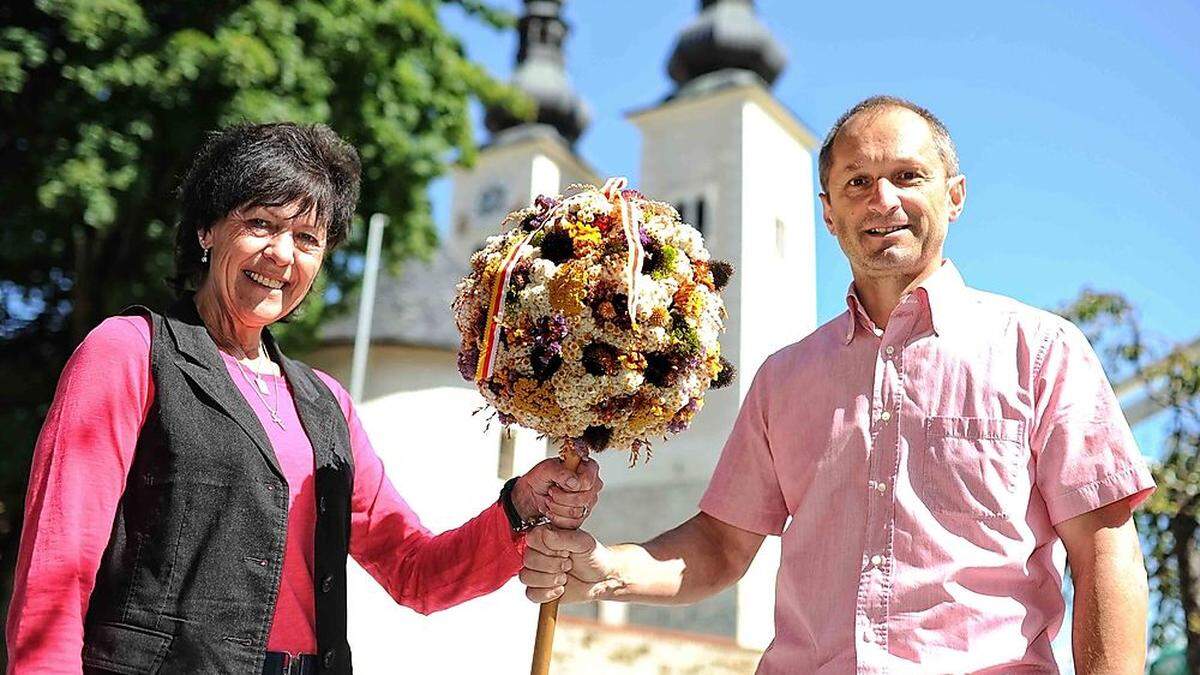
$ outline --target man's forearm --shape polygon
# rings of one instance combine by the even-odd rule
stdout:
[[[1074,586],[1073,625],[1072,642],[1076,672],[1082,675],[1143,673],[1146,655],[1146,636],[1148,595],[1145,570],[1141,559],[1124,556],[1117,559],[1098,559],[1090,569],[1072,570]]]
[[[762,541],[762,536],[739,533],[737,541],[731,541],[727,533],[723,536],[720,524],[701,514],[643,544],[623,544],[609,548],[611,576],[596,586],[594,599],[659,604],[686,604],[698,601],[722,591],[743,575]]]

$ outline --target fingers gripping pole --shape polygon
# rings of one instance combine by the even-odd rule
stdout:
[[[553,640],[556,626],[559,600],[555,599],[540,606],[531,671],[531,675],[548,675],[551,661]],[[577,471],[582,458],[568,446],[564,453],[564,464],[567,469],[573,472]]]

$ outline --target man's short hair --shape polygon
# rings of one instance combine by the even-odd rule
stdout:
[[[934,142],[948,178],[959,174],[959,164],[956,150],[947,127],[929,110],[903,98],[886,95],[876,95],[861,101],[843,114],[831,128],[820,149],[818,163],[820,184],[823,192],[828,192],[828,180],[832,165],[832,148],[839,132],[848,120],[861,113],[876,113],[891,108],[902,108],[913,112],[926,121],[929,126]]]

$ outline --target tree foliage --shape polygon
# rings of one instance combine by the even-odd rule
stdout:
[[[384,238],[385,261],[428,253],[436,242],[426,188],[454,156],[469,163],[475,150],[468,106],[472,98],[529,115],[531,104],[467,58],[459,41],[442,27],[439,12],[450,3],[495,26],[509,25],[513,19],[476,0],[223,0],[156,2],[145,0],[21,0],[0,4],[0,214],[0,413],[9,451],[0,456],[0,537],[10,536],[0,556],[11,561],[31,447],[62,367],[77,342],[103,318],[134,302],[160,305],[168,299],[177,183],[206,132],[237,121],[325,122],[358,147],[364,167],[360,214],[384,213],[391,219]],[[362,226],[357,228],[345,247],[327,260],[320,290],[286,332],[293,345],[311,337],[330,300],[344,297],[357,279],[355,251],[361,249]]]
[[[1150,640],[1159,649],[1184,642],[1190,671],[1200,673],[1200,343],[1170,346],[1144,334],[1133,306],[1120,294],[1086,291],[1061,312],[1083,329],[1097,350],[1112,379],[1137,381],[1147,404],[1162,411],[1167,427],[1165,447],[1142,449],[1159,457],[1151,468],[1158,488],[1137,515],[1146,555],[1152,597],[1156,602]]]

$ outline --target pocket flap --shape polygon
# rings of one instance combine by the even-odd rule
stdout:
[[[948,417],[930,417],[927,421],[927,436],[936,438],[947,437],[969,439],[967,440],[988,439],[1016,442],[1022,442],[1025,430],[1025,421],[1002,418]]]
[[[133,674],[148,674],[157,672],[173,639],[171,634],[124,623],[99,623],[87,627],[82,657],[85,665]]]

